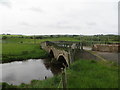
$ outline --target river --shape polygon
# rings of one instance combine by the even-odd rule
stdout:
[[[0,64],[0,73],[3,73],[0,76],[0,82],[7,82],[8,84],[19,85],[22,83],[24,83],[28,84],[32,81],[30,80],[43,80],[47,78],[53,77],[55,75],[59,74],[61,71],[60,67],[57,67],[53,65],[51,65],[50,61],[46,59],[28,59],[30,60],[22,61],[16,61],[9,63]]]

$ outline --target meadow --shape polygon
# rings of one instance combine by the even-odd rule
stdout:
[[[105,63],[103,64],[97,61],[91,60],[78,60],[71,64],[71,66],[66,70],[67,80],[67,88],[118,88],[118,67],[114,65],[108,65],[108,63]],[[5,83],[3,83],[3,86],[7,88],[62,88],[62,83],[60,83],[61,79],[61,75],[57,75],[59,76],[54,76],[53,78],[49,78],[45,80],[35,80],[31,81],[31,84],[26,84],[22,83],[21,85],[17,86],[13,85],[9,85]]]
[[[1,62],[3,63],[15,61],[30,59],[46,58],[48,57],[48,53],[43,50],[40,46],[40,43],[46,41],[58,41],[62,40],[67,41],[80,41],[73,38],[68,37],[64,38],[66,37],[54,38],[38,39],[33,39],[26,37],[28,38],[23,37],[25,38],[20,38],[17,36],[18,37],[14,36],[9,37],[11,36],[8,37],[2,40],[2,58]]]

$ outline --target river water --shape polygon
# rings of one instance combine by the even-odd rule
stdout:
[[[61,71],[60,67],[57,67],[53,65],[51,65],[50,61],[45,59],[28,59],[30,60],[22,61],[17,61],[9,63],[0,64],[0,71],[2,74],[0,76],[0,82],[6,82],[10,84],[16,85],[20,85],[21,83],[25,83],[27,84],[31,82],[31,80],[44,80],[45,78],[49,78],[54,76],[55,75],[60,73]]]

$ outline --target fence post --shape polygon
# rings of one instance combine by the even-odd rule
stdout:
[[[83,50],[83,45],[81,41],[81,50]]]
[[[73,54],[73,52],[74,54],[73,49],[69,49],[69,56],[70,62],[71,64],[74,60],[74,58]]]
[[[71,53],[70,48],[68,52],[69,64],[71,64]]]
[[[63,88],[67,88],[67,84],[66,73],[66,68],[63,69],[62,67],[62,82]]]
[[[34,44],[36,44],[36,39],[34,34]]]

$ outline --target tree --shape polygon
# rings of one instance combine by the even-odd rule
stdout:
[[[7,36],[2,36],[2,39],[7,39]]]

